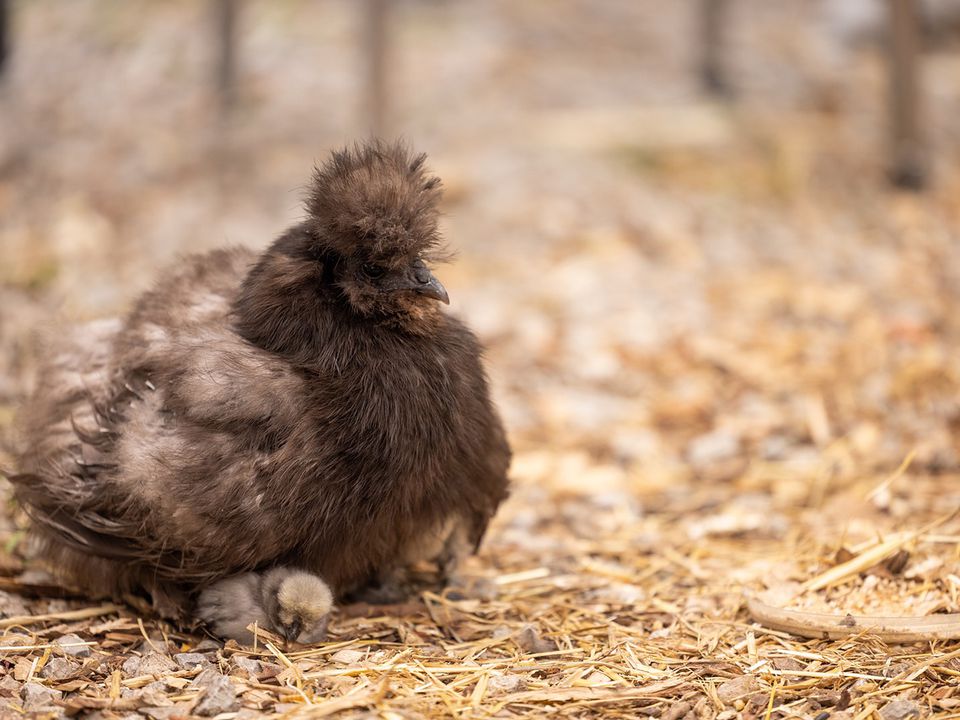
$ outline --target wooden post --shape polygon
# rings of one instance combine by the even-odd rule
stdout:
[[[215,67],[215,84],[221,113],[224,117],[229,114],[236,102],[237,82],[237,20],[239,0],[214,0],[214,27],[216,52]]]
[[[703,89],[709,94],[721,96],[729,94],[731,90],[724,66],[725,32],[729,6],[728,0],[700,0],[698,17],[699,27],[698,47],[700,51],[700,79]]]
[[[890,149],[892,155],[889,168],[890,179],[895,186],[907,189],[921,189],[926,185],[928,178],[927,161],[922,130],[922,89],[920,59],[921,43],[920,10],[916,0],[889,0],[888,62],[890,119]]]
[[[10,48],[10,17],[9,4],[8,0],[0,0],[0,79],[5,73],[9,58]]]
[[[382,137],[388,130],[388,110],[389,103],[386,68],[388,48],[388,5],[391,0],[366,0],[365,11],[365,22],[364,53],[366,64],[366,87],[365,110],[371,135],[375,137]]]

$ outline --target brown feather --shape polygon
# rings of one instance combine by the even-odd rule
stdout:
[[[189,257],[161,278],[122,321],[104,321],[69,332],[43,369],[39,389],[20,415],[21,444],[14,484],[51,561],[91,592],[123,593],[135,589],[189,595],[214,580],[248,571],[290,564],[321,576],[339,596],[389,572],[427,545],[422,537],[454,525],[475,546],[506,493],[510,453],[501,423],[491,403],[476,338],[460,321],[440,311],[436,301],[413,292],[396,291],[369,272],[396,273],[423,261],[440,241],[436,226],[439,185],[404,148],[379,143],[338,153],[315,174],[306,221],[283,234],[260,257],[237,247]]]

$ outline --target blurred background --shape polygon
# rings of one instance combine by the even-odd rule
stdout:
[[[957,354],[960,204],[960,3],[956,0],[680,0],[368,0],[4,0],[0,120],[0,423],[7,433],[14,409],[30,387],[38,337],[64,320],[119,314],[176,255],[232,243],[263,247],[300,216],[303,186],[329,150],[375,133],[402,137],[427,154],[446,185],[444,232],[458,259],[438,273],[450,290],[453,312],[467,319],[489,346],[488,365],[516,448],[517,491],[491,540],[496,550],[536,551],[538,563],[567,556],[580,538],[616,552],[615,536],[648,548],[667,535],[675,548],[707,536],[767,538],[781,546],[813,537],[864,536],[954,508],[960,500],[960,358]],[[747,562],[750,550],[715,550],[722,581],[769,577],[769,566]],[[911,482],[878,484],[905,461]]]

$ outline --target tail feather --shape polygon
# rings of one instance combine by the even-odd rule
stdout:
[[[33,474],[15,473],[8,476],[14,486],[16,498],[39,531],[49,538],[72,550],[112,561],[143,566],[155,576],[181,582],[206,582],[223,575],[222,569],[212,568],[181,551],[145,547],[137,538],[142,537],[144,532],[128,523],[108,518],[78,502],[56,501],[44,489],[43,479]]]
[[[13,483],[16,497],[21,506],[34,523],[56,536],[60,540],[74,549],[117,560],[131,560],[139,556],[135,549],[122,542],[117,542],[120,538],[93,529],[70,514],[62,503],[53,503],[48,494],[37,490],[42,484],[42,479],[37,475],[25,473],[7,475],[8,479]],[[101,524],[107,526],[112,523],[101,517]]]

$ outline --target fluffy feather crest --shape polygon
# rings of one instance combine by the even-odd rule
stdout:
[[[365,262],[389,264],[429,253],[438,247],[440,240],[437,228],[438,204],[442,193],[440,179],[429,174],[425,166],[426,156],[422,154],[413,156],[404,144],[374,141],[333,152],[329,160],[315,170],[307,203],[311,224],[324,249],[331,250],[345,257],[355,257]]]

